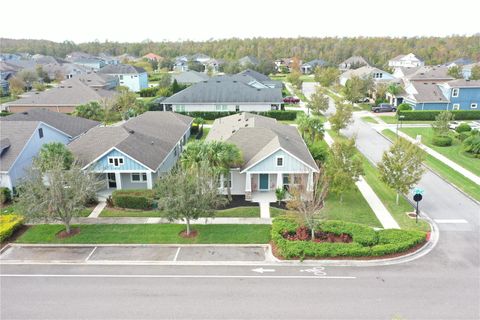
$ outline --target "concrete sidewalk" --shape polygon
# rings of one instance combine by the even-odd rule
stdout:
[[[166,218],[154,217],[100,217],[96,218],[86,217],[81,217],[73,220],[71,224],[172,224],[184,224],[185,222],[181,220],[170,221]],[[272,218],[200,218],[197,220],[192,220],[191,224],[253,224],[272,224]],[[58,221],[57,224],[61,224]]]

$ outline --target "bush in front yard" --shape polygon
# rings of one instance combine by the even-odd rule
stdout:
[[[1,187],[0,190],[0,204],[5,204],[11,201],[11,193],[10,189],[5,187]]]
[[[399,110],[398,114],[404,116],[403,120],[405,121],[416,120],[420,120],[435,121],[435,118],[443,111],[437,110],[407,110],[401,111]],[[475,120],[480,119],[480,111],[462,110],[454,110],[456,111],[451,111],[453,115],[455,120]]]
[[[23,221],[23,217],[14,214],[11,214],[7,215],[1,215],[0,218],[0,242],[2,242],[11,236],[15,230],[19,228],[22,225]]]
[[[468,132],[472,130],[472,128],[466,123],[462,123],[455,129],[456,131],[456,132],[460,133],[464,132]]]
[[[318,230],[333,233],[337,235],[347,234],[352,237],[353,242],[349,243],[335,242],[322,242],[290,240],[285,239],[283,235],[287,232],[295,232],[300,225],[294,219],[286,217],[275,218],[272,225],[272,239],[276,247],[278,253],[283,257],[288,259],[297,258],[317,258],[340,257],[357,257],[380,256],[403,252],[426,241],[426,232],[411,230],[397,230],[389,229],[376,231],[369,226],[341,221],[324,221],[318,225]]]
[[[432,143],[433,145],[442,147],[451,146],[453,141],[453,140],[451,137],[447,136],[434,136],[432,139]]]
[[[112,199],[114,206],[122,208],[137,209],[151,209],[153,205],[153,201],[154,195],[152,190],[138,190],[115,190],[112,194]]]

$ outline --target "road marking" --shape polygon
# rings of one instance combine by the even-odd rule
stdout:
[[[6,278],[9,277],[22,277],[33,278],[37,277],[39,278],[43,277],[60,278],[216,278],[220,279],[227,278],[240,278],[263,279],[356,279],[356,277],[350,276],[318,276],[314,277],[310,276],[274,276],[258,275],[254,276],[242,275],[103,275],[95,274],[91,275],[81,274],[64,275],[50,274],[0,274],[0,277]]]
[[[251,269],[251,271],[263,274],[265,272],[275,272],[275,269],[266,269],[261,267],[259,268]]]
[[[181,247],[178,247],[178,248],[174,257],[173,261],[177,261],[178,256],[181,249]]]
[[[304,269],[300,270],[300,272],[304,272],[311,273],[316,276],[326,276],[325,268],[323,267],[313,267],[315,268],[308,269]]]
[[[97,248],[98,247],[94,247],[92,251],[90,253],[85,260],[85,261],[89,261],[90,258],[96,250]]]
[[[465,224],[470,223],[467,220],[463,219],[435,219],[433,220],[437,223],[443,224],[441,223],[448,224],[446,223],[459,224]]]

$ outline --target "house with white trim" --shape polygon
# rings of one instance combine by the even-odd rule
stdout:
[[[190,127],[194,118],[171,112],[160,112],[150,111],[129,120],[120,126],[98,127],[91,130],[68,145],[74,156],[84,170],[90,170],[98,175],[99,179],[104,182],[103,189],[152,189],[155,180],[165,173],[170,171],[177,161],[190,135]]]
[[[230,186],[232,195],[245,195],[245,200],[250,200],[258,193],[274,193],[277,188],[283,188],[287,189],[293,185],[303,183],[307,184],[307,190],[313,190],[313,175],[319,172],[319,169],[298,131],[295,127],[283,124],[274,119],[248,113],[240,113],[215,120],[205,141],[222,141],[236,145],[241,151],[243,158],[243,162],[239,167],[231,168],[229,175],[221,177],[220,182],[222,193],[226,194],[228,186]]]
[[[405,67],[409,68],[416,67],[424,66],[425,62],[421,59],[416,56],[412,53],[410,53],[406,55],[399,55],[389,61],[388,64],[389,67]]]

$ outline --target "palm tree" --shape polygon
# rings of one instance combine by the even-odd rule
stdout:
[[[220,167],[219,167],[221,174],[226,175],[230,175],[230,168],[235,167],[241,165],[243,161],[243,157],[240,150],[236,145],[228,143],[222,143],[220,158]],[[227,184],[227,193],[229,201],[233,200],[232,199],[231,192],[231,182]]]
[[[324,129],[322,120],[319,117],[313,116],[308,117],[304,115],[297,118],[298,128],[302,134],[303,138],[307,137],[311,142],[313,142],[319,139],[323,139],[324,135]]]

